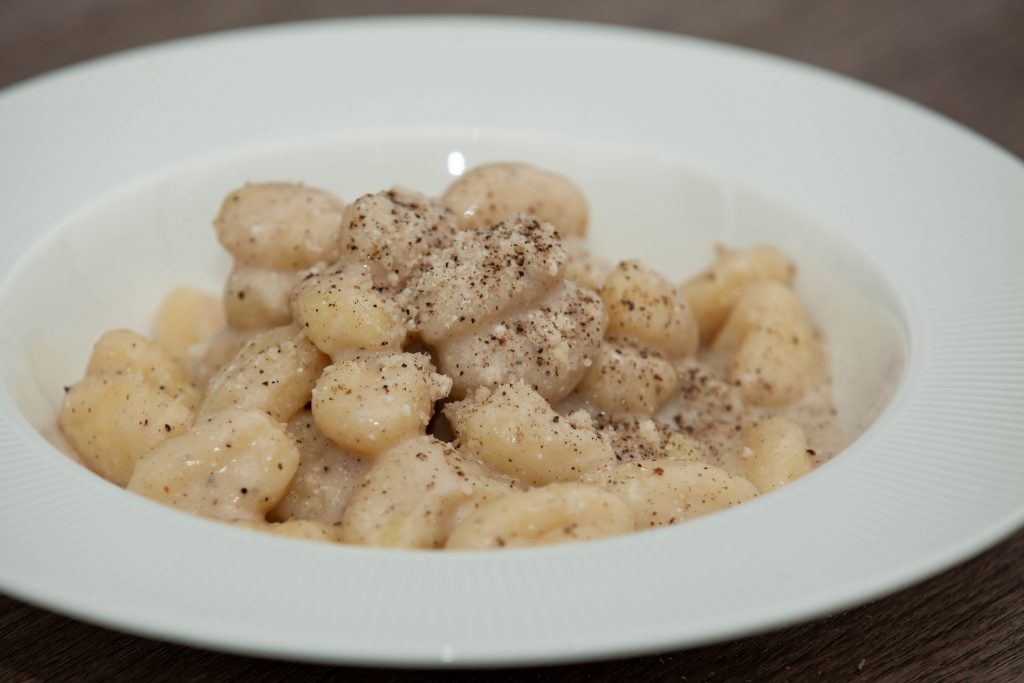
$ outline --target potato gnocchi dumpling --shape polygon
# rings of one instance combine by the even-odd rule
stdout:
[[[626,533],[634,529],[633,516],[628,506],[620,497],[589,485],[574,482],[550,484],[507,494],[481,505],[457,525],[450,533],[445,547],[452,549],[470,549],[474,550],[541,545],[566,542],[591,540]]]
[[[116,484],[124,486],[130,477],[137,459],[170,437],[185,431],[191,423],[198,393],[185,372],[171,356],[154,342],[134,332],[123,330],[114,330],[103,335],[95,345],[82,380],[67,388],[58,419],[59,428],[86,466]]]
[[[85,465],[109,481],[167,506],[276,536],[329,543],[398,548],[484,550],[591,540],[677,523],[734,506],[800,477],[835,453],[842,435],[833,409],[825,343],[793,289],[795,265],[774,247],[719,248],[716,262],[682,285],[624,253],[606,261],[586,246],[589,211],[582,189],[558,174],[521,163],[501,162],[470,169],[437,197],[402,188],[359,188],[348,206],[329,191],[289,182],[249,183],[227,194],[213,222],[216,238],[234,259],[220,295],[185,286],[169,293],[156,315],[152,340],[129,330],[111,330],[97,341],[82,379],[66,388],[58,418],[60,431]]]
[[[292,320],[290,297],[296,285],[302,278],[302,272],[274,270],[255,265],[236,264],[229,275],[224,289],[223,302],[227,323],[236,330],[251,330],[258,331],[289,324]]]
[[[465,465],[454,447],[425,435],[404,441],[380,454],[349,503],[342,522],[342,537],[346,542],[389,547],[428,548],[441,547],[447,538],[459,507],[472,501],[476,493],[501,484],[485,481],[491,477],[481,477],[479,470]]]
[[[229,410],[201,422],[187,432],[166,441],[139,460],[127,485],[128,490],[174,507],[212,518],[226,520],[260,521],[282,499],[299,463],[298,450],[281,425],[263,412],[255,410]]]
[[[427,344],[437,344],[485,324],[499,321],[503,313],[516,310],[540,299],[561,281],[568,255],[553,227],[525,214],[516,214],[507,220],[478,231],[458,233],[450,247],[434,254],[425,272],[406,290],[404,299],[416,318],[417,330]]]
[[[690,356],[698,347],[699,335],[696,320],[683,294],[665,277],[635,260],[620,262],[605,278],[600,294],[608,313],[608,335],[633,338],[672,357]]]
[[[386,191],[361,196],[346,208],[339,237],[339,264],[359,264],[369,269],[376,285],[398,291],[412,278],[417,276],[427,269],[432,255],[448,247],[453,243],[458,227],[455,214],[440,201],[404,188],[393,188]]]
[[[292,308],[297,324],[311,341],[324,353],[336,360],[354,352],[381,351],[400,351],[408,331],[408,323],[401,308],[391,295],[374,286],[369,268],[361,264],[350,264],[339,271],[310,276],[299,284],[292,294]]]
[[[724,323],[746,286],[754,282],[766,280],[789,285],[792,281],[796,270],[794,264],[778,249],[768,246],[760,246],[744,249],[730,249],[719,246],[717,261],[706,270],[689,279],[682,287],[682,292],[692,308],[698,324],[701,342],[708,345]]]
[[[259,334],[243,346],[235,357],[211,379],[197,411],[197,420],[202,420],[228,409],[258,409],[280,421],[287,421],[311,399],[313,387],[329,360],[293,325],[278,328]]]
[[[758,494],[757,488],[744,478],[731,474],[720,468],[703,462],[661,458],[620,463],[609,468],[586,476],[584,480],[607,490],[626,502],[633,515],[634,524],[637,529],[667,525],[736,505],[752,498]]]
[[[127,330],[114,330],[103,335],[95,345],[86,369],[86,376],[106,376],[130,373],[151,388],[166,394],[192,408],[198,400],[198,393],[184,370],[170,355],[154,342],[137,333]]]
[[[492,387],[522,379],[534,385],[548,401],[558,401],[570,392],[586,371],[606,329],[606,314],[595,293],[565,280],[562,276],[568,254],[551,225],[522,214],[515,214],[509,219],[496,225],[458,234],[452,247],[435,255],[429,270],[413,283],[405,296],[408,308],[415,316],[415,327],[425,342],[433,346],[441,371],[452,377],[456,397],[461,397],[480,387]]]
[[[769,281],[752,284],[744,291],[712,345],[714,352],[734,354],[729,373],[730,380],[739,387],[745,401],[754,405],[783,405],[799,399],[816,380],[822,369],[821,352],[817,335],[807,321],[802,306],[791,289],[779,283]]]
[[[454,396],[461,397],[480,387],[492,388],[515,381],[524,381],[533,386],[548,401],[557,402],[570,393],[578,384],[599,351],[605,328],[605,313],[599,298],[591,291],[566,281],[556,287],[533,307],[471,333],[458,336],[439,347],[439,370],[453,379]]]
[[[219,298],[198,288],[187,286],[174,288],[165,298],[158,309],[153,328],[153,339],[180,363],[186,364],[190,356],[190,350],[214,335],[224,327],[226,320],[223,304]]]
[[[493,469],[525,484],[537,485],[560,481],[577,481],[583,474],[614,460],[614,453],[609,445],[594,428],[589,415],[583,411],[564,416],[557,414],[538,392],[523,382],[500,386],[492,391],[481,390],[473,398],[447,405],[444,412],[457,436],[459,446]]]
[[[223,296],[228,325],[237,330],[263,330],[288,324],[293,317],[289,302],[291,291],[309,269],[332,262],[338,255],[338,239],[344,208],[343,203],[328,192],[294,183],[256,183],[243,186],[226,197],[214,222],[218,238],[235,259],[235,265],[226,283]]]
[[[415,435],[423,434],[433,414],[435,402],[448,395],[452,380],[436,373],[427,354],[400,353],[380,356],[360,357],[342,361],[329,366],[323,371],[312,392],[312,413],[317,426],[326,436],[339,446],[365,456],[372,456]]]
[[[225,199],[213,223],[220,243],[238,262],[281,270],[300,270],[321,262],[334,261],[338,251],[338,237],[344,206],[342,202],[326,191],[293,183],[250,183],[230,193]]]
[[[455,213],[462,229],[474,230],[500,223],[516,213],[531,214],[541,221],[553,224],[562,236],[582,236],[586,233],[589,213],[585,195],[570,180],[553,173],[521,163],[496,163],[475,167],[451,184],[442,197],[443,202]]]
[[[674,393],[678,385],[678,378],[675,366],[660,352],[627,338],[608,338],[600,346],[594,360],[577,388],[578,397],[601,411],[618,414],[653,415]]]
[[[166,440],[185,431],[192,422],[192,410],[166,393],[153,388],[131,373],[122,373],[117,375],[87,376],[67,390],[59,417],[59,428],[84,464],[101,476],[121,486],[127,483],[139,458]]]
[[[746,459],[746,477],[762,491],[772,490],[798,478],[810,471],[813,465],[804,433],[797,424],[782,418],[769,418],[755,424],[746,430],[743,438],[748,451],[743,452]]]

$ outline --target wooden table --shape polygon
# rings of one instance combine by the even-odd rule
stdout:
[[[812,1],[808,0],[628,0],[535,0],[476,3],[466,0],[425,3],[409,0],[332,2],[325,0],[62,0],[58,2],[0,1],[0,86],[83,59],[147,43],[209,31],[288,20],[347,15],[433,11],[507,13],[592,20],[668,30],[735,43],[810,62],[879,85],[951,116],[1019,155],[1024,155],[1024,2],[1017,0]],[[600,680],[750,681],[795,680],[924,680],[1024,681],[1024,532],[1018,533],[982,556],[915,587],[869,605],[810,623],[721,645],[607,663],[501,672],[460,672],[450,677],[471,680],[595,681]],[[336,677],[349,681],[427,681],[442,677],[437,672],[344,669],[265,661],[202,651],[121,634],[75,621],[0,596],[0,681],[57,680],[159,680],[326,679]]]

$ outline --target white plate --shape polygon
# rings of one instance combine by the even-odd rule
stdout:
[[[461,665],[566,661],[662,650],[729,638],[826,613],[900,588],[958,562],[1003,538],[1024,520],[1024,344],[1024,169],[1019,161],[964,129],[903,101],[817,70],[719,45],[637,31],[532,21],[438,18],[331,22],[218,35],[132,52],[32,81],[0,93],[0,383],[0,589],[48,608],[137,633],[238,652],[332,662]],[[245,178],[293,178],[327,186],[348,198],[396,181],[437,192],[463,155],[468,164],[510,155],[550,166],[578,179],[593,201],[596,243],[617,255],[640,255],[681,276],[707,257],[710,240],[773,241],[792,251],[801,264],[801,291],[836,346],[836,379],[844,419],[854,427],[888,404],[883,416],[838,459],[791,486],[739,508],[669,529],[576,546],[480,554],[382,551],[288,541],[197,519],[126,494],[65,459],[35,431],[51,422],[62,384],[75,380],[94,335],[112,325],[144,326],[158,293],[174,281],[214,282],[226,266],[207,225],[220,195]]]

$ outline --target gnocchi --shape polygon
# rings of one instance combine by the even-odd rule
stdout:
[[[337,235],[340,228],[344,204],[328,192],[294,183],[250,183],[230,193],[225,199],[213,223],[219,241],[238,263],[251,264],[278,270],[300,270],[321,262],[330,262],[335,259],[338,249]]]
[[[243,186],[226,197],[214,222],[217,238],[236,261],[226,284],[223,297],[228,325],[237,330],[263,330],[288,324],[291,320],[290,293],[307,269],[334,261],[339,249],[337,234],[343,218],[344,204],[328,192],[294,183],[256,183]]]
[[[632,513],[635,528],[662,526],[736,505],[756,496],[758,491],[752,483],[737,475],[733,475],[716,466],[697,461],[662,458],[621,463],[587,476],[584,480],[614,493],[627,504]]]
[[[747,402],[756,405],[783,405],[798,399],[815,380],[821,369],[819,342],[814,331],[807,322],[801,305],[789,287],[771,281],[752,284],[742,294],[712,345],[713,351],[734,353],[729,376]]]
[[[774,247],[722,248],[710,268],[681,285],[633,258],[606,262],[586,247],[589,211],[583,191],[563,176],[525,164],[505,162],[471,168],[437,197],[398,187],[362,194],[347,205],[328,191],[294,183],[250,183],[227,194],[213,222],[216,238],[234,260],[220,296],[185,286],[170,292],[156,315],[152,338],[118,329],[99,337],[80,380],[66,388],[57,425],[85,466],[119,486],[169,507],[277,536],[331,543],[417,549],[486,550],[592,540],[676,523],[735,506],[801,477],[835,452],[828,435],[837,432],[824,341],[792,288],[796,266]]]
[[[226,324],[226,316],[222,302],[216,297],[200,289],[188,286],[175,288],[167,295],[157,313],[153,328],[153,339],[180,363],[187,364],[191,350],[218,332]]]
[[[326,367],[312,391],[312,414],[318,428],[337,445],[363,455],[372,456],[410,437],[424,432],[433,413],[434,402],[445,397],[450,390],[451,380],[434,372],[428,356],[424,354],[401,353],[390,355],[349,359]]]
[[[583,193],[570,181],[556,174],[523,163],[496,163],[475,167],[453,183],[443,195],[442,200],[456,215],[463,229],[477,229],[499,223],[516,213],[532,214],[541,221],[552,224],[564,236],[582,236],[586,232],[588,220],[588,206]]]
[[[290,298],[292,291],[301,279],[300,271],[280,271],[247,264],[239,264],[234,267],[228,277],[225,287],[223,299],[226,321],[235,330],[261,330],[286,325],[292,321]]]
[[[358,264],[370,270],[376,285],[398,290],[429,267],[431,255],[448,247],[453,243],[458,226],[455,214],[440,201],[403,188],[393,188],[385,192],[363,195],[346,208],[339,237],[339,264]]]
[[[557,401],[569,393],[584,373],[606,330],[606,315],[594,293],[565,280],[564,275],[567,253],[552,226],[525,214],[514,214],[511,218],[496,225],[458,234],[453,246],[435,255],[430,268],[410,287],[406,299],[417,328],[424,341],[433,345],[441,370],[451,376],[457,398],[477,389],[525,379],[535,386],[548,401]]]
[[[192,423],[192,411],[185,405],[166,394],[150,387],[130,373],[108,376],[87,376],[67,391],[59,417],[60,430],[84,463],[95,472],[121,487],[127,483],[139,458],[166,440],[181,433]]]
[[[185,431],[192,422],[197,393],[176,361],[155,343],[136,333],[125,330],[115,330],[103,335],[96,344],[87,366],[85,378],[67,389],[58,419],[59,427],[71,446],[89,468],[118,485],[124,486],[131,476],[138,458],[165,441]]]
[[[608,335],[632,337],[672,357],[691,355],[698,346],[699,335],[696,320],[684,296],[666,277],[634,260],[620,262],[606,277],[600,291],[600,295],[608,311]]]
[[[164,442],[138,460],[126,488],[149,498],[192,513],[223,520],[261,521],[284,495],[299,463],[298,450],[281,425],[263,412],[255,410],[229,410],[198,424],[187,432]]]
[[[292,325],[278,328],[259,334],[247,343],[227,365],[211,379],[197,411],[197,419],[204,419],[230,408],[250,408],[262,410],[279,421],[287,421],[310,400],[315,383],[327,364],[327,358],[306,338],[298,327]]]
[[[790,284],[795,274],[795,266],[781,251],[768,245],[746,249],[736,249],[718,248],[718,259],[708,269],[688,280],[682,287],[682,292],[693,309],[702,343],[709,343],[724,323],[743,290],[748,284],[764,280]]]
[[[336,360],[342,355],[355,351],[395,351],[400,349],[407,333],[407,326],[402,310],[394,299],[375,288],[368,268],[360,264],[353,264],[338,271],[309,277],[296,287],[292,295],[292,308],[296,322],[303,330],[306,337],[324,353]]]
[[[799,425],[782,418],[769,418],[750,427],[744,435],[747,478],[762,491],[769,491],[798,478],[811,470],[812,462],[805,435]]]
[[[445,546],[451,549],[490,549],[589,540],[625,533],[634,529],[631,511],[621,498],[596,487],[577,482],[555,483],[501,496],[480,506],[453,528]]]
[[[445,412],[457,436],[459,445],[491,468],[528,485],[577,480],[585,473],[615,459],[612,450],[593,426],[589,415],[583,410],[564,417],[555,412],[538,392],[522,382],[497,387],[493,392],[481,389],[474,398],[446,405]]]
[[[658,351],[648,348],[629,339],[609,338],[602,343],[592,364],[577,388],[578,395],[599,410],[611,413],[653,415],[675,391],[678,385],[677,372],[674,365]]]
[[[494,494],[492,489],[502,487],[496,482],[489,488],[486,482],[489,478],[463,463],[454,447],[425,435],[405,441],[381,454],[367,474],[346,510],[342,524],[342,537],[346,542],[380,546],[429,548],[443,546],[459,508],[473,500],[475,494],[481,492]]]

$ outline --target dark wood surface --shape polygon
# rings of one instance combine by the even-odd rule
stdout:
[[[415,2],[411,0],[332,2],[324,0],[0,0],[0,86],[84,59],[143,44],[215,30],[298,19],[366,14],[443,12],[517,14],[580,19],[662,29],[744,45],[813,63],[876,84],[949,115],[1019,155],[1024,155],[1024,0],[817,1],[813,0],[570,0]],[[656,656],[583,665],[490,672],[456,672],[446,676],[464,680],[600,681],[615,680],[730,681],[821,680],[1024,681],[1024,532],[1019,532],[987,553],[922,584],[863,607],[803,625],[724,644]],[[161,643],[94,627],[0,596],[0,681],[270,680],[427,681],[443,677],[436,672],[321,667],[232,656]]]

